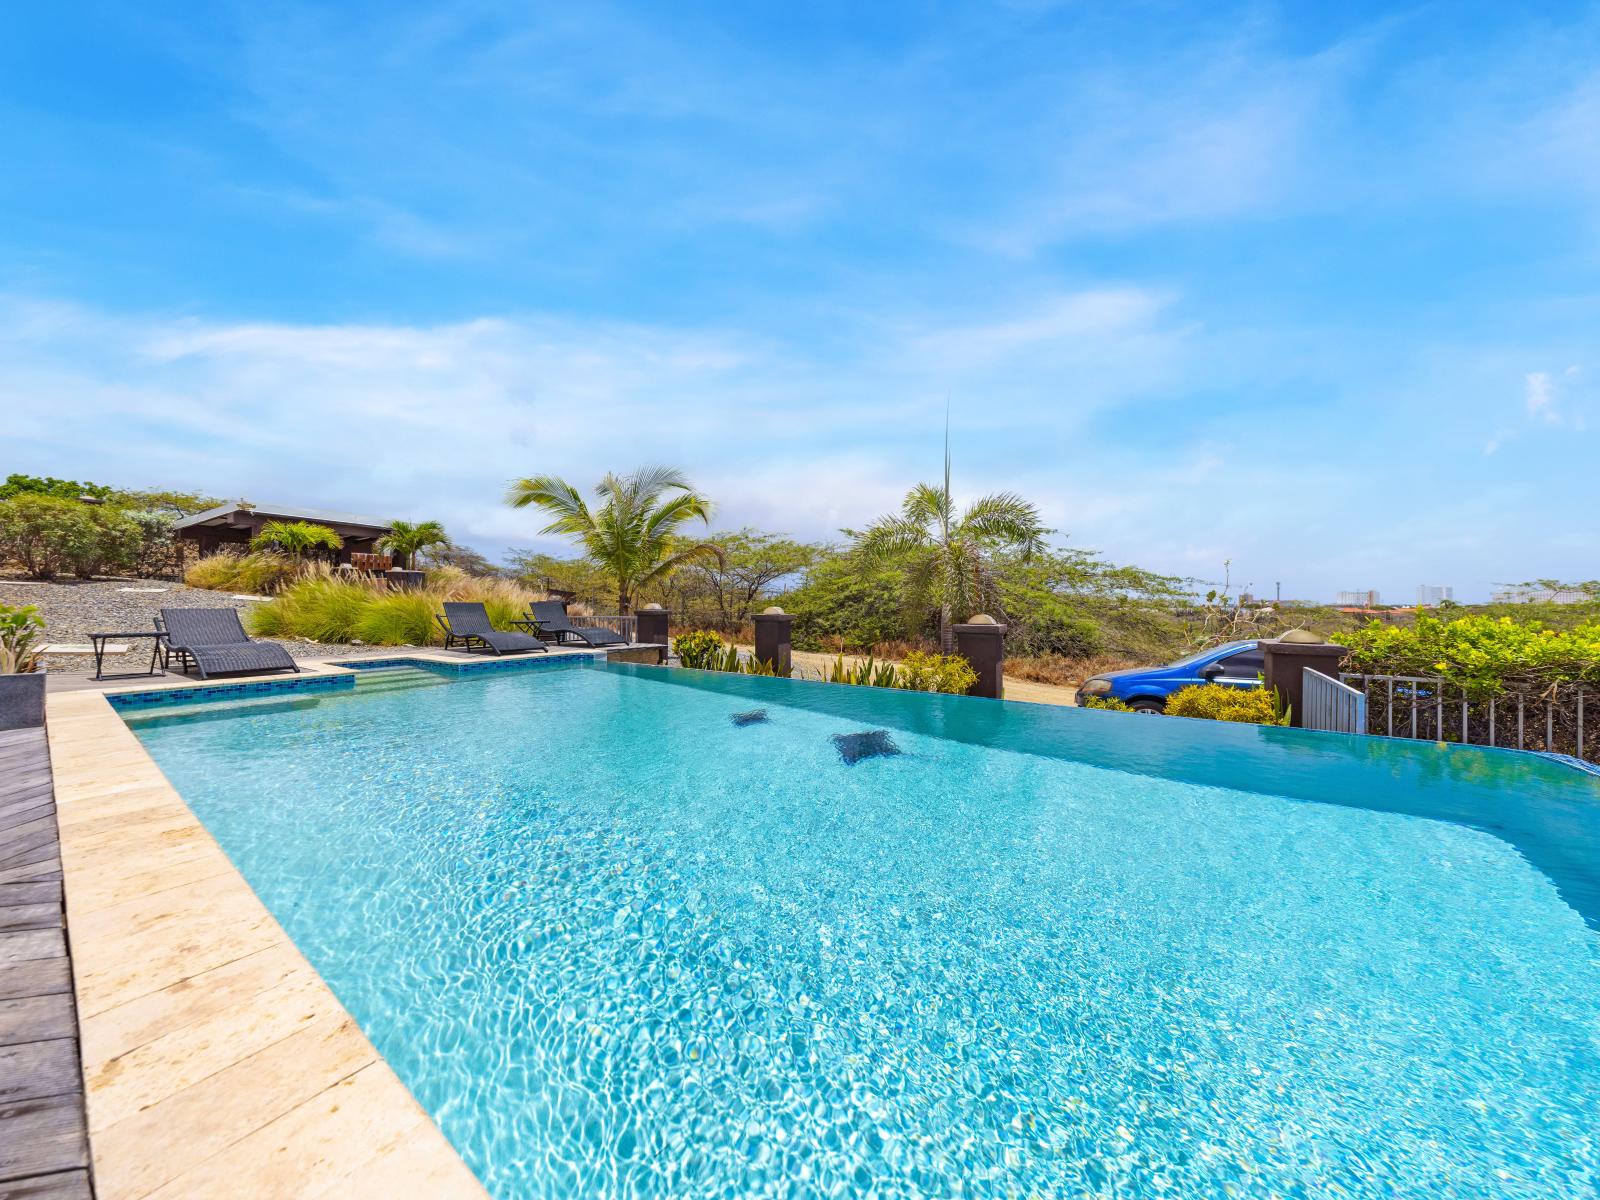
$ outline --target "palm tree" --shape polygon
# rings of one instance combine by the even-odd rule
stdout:
[[[893,565],[905,570],[908,601],[922,611],[938,608],[941,651],[948,654],[954,651],[953,615],[970,616],[996,597],[993,554],[1009,550],[1025,559],[1040,548],[1048,531],[1034,506],[1013,493],[997,493],[976,500],[957,516],[951,496],[949,455],[947,449],[943,486],[921,483],[907,492],[900,514],[881,517],[855,536],[854,550],[867,566]]]
[[[287,555],[297,562],[313,551],[322,549],[336,552],[342,548],[342,538],[332,529],[323,525],[301,521],[290,522],[267,521],[250,541],[253,550],[274,549]]]
[[[400,559],[403,566],[411,568],[417,553],[436,546],[449,544],[449,539],[442,524],[432,520],[415,523],[402,520],[396,520],[391,523],[391,532],[381,540],[382,547]]]
[[[575,487],[554,475],[515,480],[507,493],[507,503],[516,508],[538,507],[555,518],[541,532],[574,536],[592,560],[607,569],[617,581],[619,613],[630,614],[634,597],[643,585],[662,579],[683,563],[710,557],[721,558],[721,548],[708,542],[687,542],[678,531],[693,520],[709,523],[712,506],[677,469],[647,466],[622,477],[608,472],[593,491],[602,504],[592,510]]]

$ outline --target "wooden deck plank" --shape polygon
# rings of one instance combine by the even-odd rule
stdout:
[[[64,956],[0,964],[0,1000],[24,997],[70,993],[73,988],[69,960]]]
[[[76,1042],[71,1039],[57,1039],[11,1046],[0,1047],[0,1104],[9,1104],[40,1097],[70,1094],[82,1084]]]
[[[58,902],[0,907],[0,933],[18,931],[57,928],[62,927],[62,911]]]
[[[61,903],[63,890],[58,883],[0,884],[0,908],[12,906],[45,903]]]
[[[0,1046],[73,1038],[77,1036],[77,1022],[72,997],[67,992],[0,1000]]]
[[[45,1176],[88,1166],[88,1150],[81,1099],[78,1095],[62,1094],[0,1105],[0,1178],[16,1181],[0,1185],[0,1197],[8,1194],[6,1189],[15,1187],[17,1195],[52,1195],[49,1191],[31,1193],[21,1189],[26,1178]]]
[[[0,1200],[94,1200],[86,1169],[78,1169],[14,1180],[0,1183]]]
[[[0,733],[0,1200],[89,1200],[92,1195],[76,1009],[64,925],[59,836],[47,742],[42,729]]]

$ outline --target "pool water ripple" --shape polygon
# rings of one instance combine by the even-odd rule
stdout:
[[[242,706],[232,720],[140,716],[139,737],[362,1026],[497,1197],[623,1196],[1562,1197],[1592,1194],[1600,1161],[1600,940],[1543,876],[1502,840],[1461,825],[1131,774],[895,730],[897,754],[843,762],[834,740],[874,730],[838,716],[765,702],[766,722],[736,723],[751,701],[598,668],[367,693],[360,686],[290,710]]]

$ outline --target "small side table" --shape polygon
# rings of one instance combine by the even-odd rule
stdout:
[[[94,677],[96,681],[121,678],[150,677],[158,674],[157,666],[166,634],[158,631],[139,631],[135,632],[109,632],[88,634],[94,649],[96,669]],[[153,642],[152,655],[148,669],[144,671],[127,672],[108,675],[103,672],[103,661],[107,642],[150,638]]]

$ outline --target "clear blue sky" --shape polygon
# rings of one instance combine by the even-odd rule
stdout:
[[[551,471],[582,481],[648,461],[678,464],[720,502],[722,518],[816,537],[869,519],[938,467],[944,399],[952,398],[958,493],[1014,488],[1037,501],[1070,542],[1173,573],[1241,582],[1309,598],[1362,586],[1405,600],[1423,580],[1482,597],[1496,581],[1600,576],[1600,11],[1595,4],[892,4],[211,3],[7,4],[0,28],[0,467],[132,485],[168,485],[442,521],[482,551],[536,543],[534,519],[498,503],[509,477]]]

